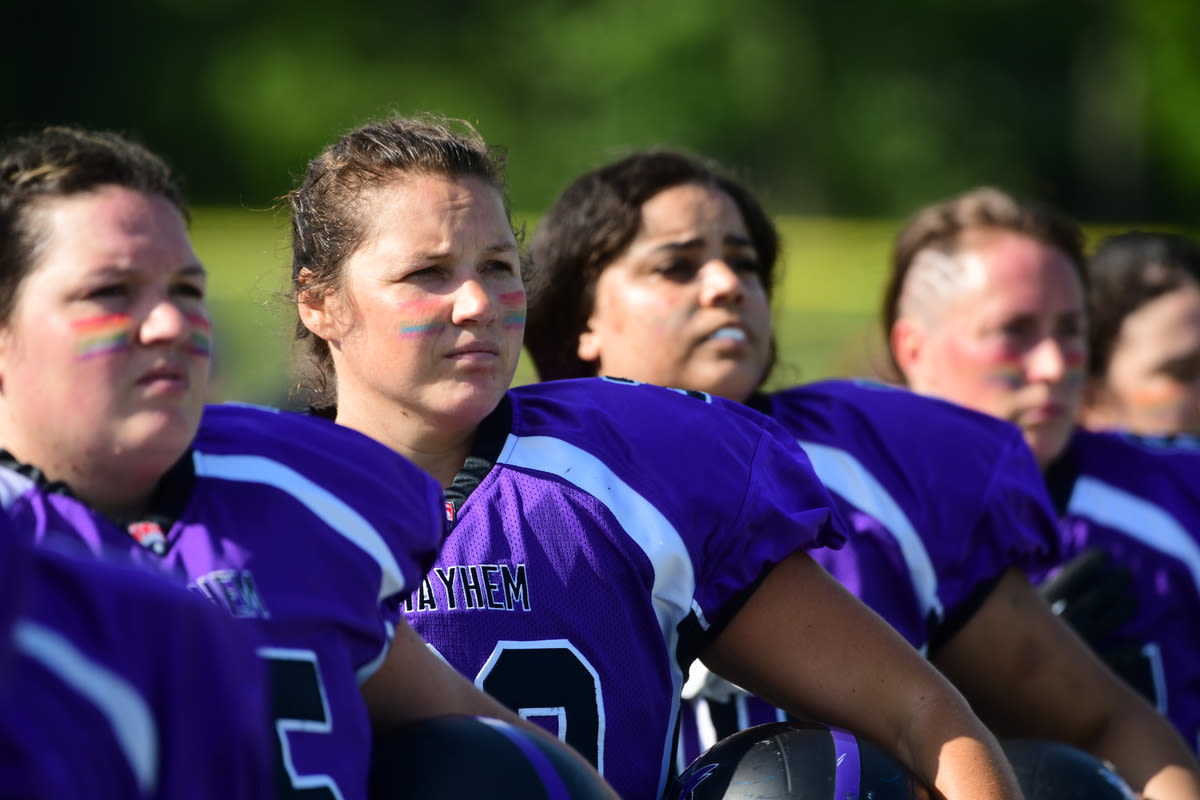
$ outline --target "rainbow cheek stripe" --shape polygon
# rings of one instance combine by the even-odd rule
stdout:
[[[76,321],[71,326],[77,337],[76,346],[76,359],[80,361],[130,350],[132,341],[133,321],[129,314],[108,314]]]
[[[211,356],[211,322],[206,316],[199,314],[188,314],[184,316],[190,327],[188,352],[194,355]]]
[[[1020,364],[1003,364],[995,367],[986,374],[986,380],[990,383],[1011,389],[1017,388],[1025,384],[1024,370]]]
[[[443,302],[435,298],[421,300],[414,300],[396,304],[396,310],[409,319],[401,323],[399,330],[399,336],[404,339],[417,338],[437,334],[444,328],[444,323],[432,321],[424,322],[413,321],[423,318],[427,319],[436,316]]]
[[[1027,381],[1023,361],[997,364],[985,376],[988,382],[1011,389],[1015,389],[1025,385]],[[1085,358],[1082,353],[1066,353],[1064,357],[1063,370],[1061,383],[1072,385],[1081,383],[1084,378],[1084,370]]]
[[[1076,352],[1067,354],[1064,359],[1064,368],[1063,383],[1074,385],[1083,383],[1085,376],[1085,356],[1081,353]]]
[[[404,325],[400,327],[400,338],[417,338],[438,333],[445,326],[441,323],[434,323],[420,323]]]
[[[498,294],[498,298],[503,305],[511,307],[518,306],[520,307],[504,312],[502,319],[503,326],[508,329],[523,328],[526,323],[526,311],[525,307],[526,293],[522,290]]]

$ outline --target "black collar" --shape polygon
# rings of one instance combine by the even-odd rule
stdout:
[[[1044,471],[1045,481],[1052,501],[1059,516],[1065,515],[1072,493],[1080,475],[1080,468],[1078,458],[1072,445],[1073,438],[1055,460],[1048,465]]]
[[[463,504],[493,468],[513,427],[512,402],[509,395],[505,394],[498,405],[479,425],[471,451],[462,468],[444,493],[449,528],[453,525]]]
[[[190,448],[159,480],[152,494],[145,513],[134,517],[112,518],[93,510],[94,514],[105,518],[134,537],[139,542],[160,556],[169,550],[171,543],[166,537],[175,523],[182,515],[191,497],[195,482],[194,462]],[[0,450],[0,467],[9,469],[26,477],[43,493],[57,494],[83,502],[66,482],[48,480],[41,469],[31,464],[20,462],[7,450]],[[156,528],[162,536],[143,536],[140,532]]]

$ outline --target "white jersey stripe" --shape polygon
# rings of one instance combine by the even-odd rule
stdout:
[[[671,720],[677,717],[684,676],[677,665],[678,625],[692,609],[695,590],[695,578],[691,558],[679,533],[654,505],[624,482],[594,455],[560,439],[545,436],[519,437],[509,434],[498,463],[550,473],[596,498],[610,510],[623,529],[648,557],[654,569],[653,604],[669,655],[673,685]],[[673,738],[668,736],[661,758],[659,795],[664,789],[673,751]]]
[[[1161,507],[1138,496],[1088,476],[1083,476],[1077,481],[1068,504],[1068,513],[1078,515],[1115,529],[1132,538],[1154,549],[1167,554],[1182,562],[1191,572],[1194,584],[1200,591],[1200,544],[1177,520]]]
[[[944,610],[938,594],[938,580],[928,552],[908,517],[892,496],[856,458],[846,451],[813,442],[798,441],[808,456],[818,477],[830,491],[840,495],[853,505],[879,520],[895,538],[910,574],[925,616],[933,613],[939,621],[943,618]]]
[[[97,708],[109,722],[132,770],[140,790],[147,796],[156,793],[159,775],[159,746],[157,726],[152,711],[136,688],[123,678],[90,657],[57,632],[29,620],[19,620],[14,627],[14,641],[17,649],[44,666]]]
[[[382,583],[379,594],[380,599],[402,592],[406,588],[402,573],[391,551],[379,533],[362,515],[330,491],[287,466],[265,457],[249,455],[220,455],[194,452],[195,473],[200,476],[224,480],[269,485],[286,492],[332,528],[372,557],[381,569]]]

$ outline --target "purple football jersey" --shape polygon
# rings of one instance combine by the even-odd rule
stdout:
[[[1056,517],[1035,459],[1015,426],[958,406],[880,384],[858,381],[823,381],[752,399],[752,405],[772,417],[797,438],[853,531],[842,549],[814,551],[813,556],[847,588],[897,629],[916,648],[927,655],[950,637],[969,619],[1003,572],[1014,566],[1028,572],[1041,568],[1056,554]],[[681,763],[685,764],[720,738],[749,726],[785,719],[784,713],[717,680],[698,675],[689,685],[681,738]]]
[[[1117,669],[1128,681],[1148,696],[1182,733],[1186,740],[1200,752],[1200,444],[1192,440],[1160,440],[1079,430],[1064,453],[1046,473],[1050,489],[1063,514],[1060,526],[1064,562],[1089,547],[1101,547],[1132,572],[1138,607],[1133,618],[1096,647],[1102,654],[1124,642],[1133,642],[1141,653],[1132,660],[1122,659]]]
[[[533,385],[512,390],[481,427],[473,453],[447,495],[455,520],[438,561],[406,606],[411,625],[457,669],[525,717],[542,723],[590,759],[623,798],[659,798],[672,767],[674,731],[683,676],[688,664],[736,612],[763,576],[777,563],[800,548],[841,543],[830,500],[791,437],[749,409],[715,398],[609,379],[585,379]]]
[[[60,487],[46,485],[31,470],[18,466],[0,470],[0,491],[9,514],[19,528],[33,529],[43,546],[88,551],[95,556],[147,566],[174,578],[258,630],[259,654],[269,661],[275,690],[275,728],[280,741],[280,784],[313,797],[363,797],[370,749],[370,724],[358,687],[385,657],[403,600],[429,566],[445,532],[440,488],[428,475],[397,454],[357,432],[319,418],[230,404],[207,408],[192,450],[161,480],[146,518],[114,522],[94,512]]]
[[[259,800],[274,791],[274,750],[266,666],[255,655],[251,632],[163,579],[137,570],[35,549],[6,531],[0,534],[0,600],[7,608],[0,678],[0,792],[8,797],[57,799],[71,797],[108,799],[159,798],[206,800],[215,797]]]

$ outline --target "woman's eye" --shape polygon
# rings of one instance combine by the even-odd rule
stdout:
[[[1086,323],[1082,317],[1070,317],[1059,322],[1058,329],[1058,336],[1065,338],[1077,338],[1085,336],[1087,332],[1087,328]]]
[[[87,292],[84,298],[99,300],[122,297],[128,295],[128,288],[123,284],[110,284],[104,286],[98,287]]]
[[[205,288],[201,286],[193,284],[180,284],[173,290],[175,294],[181,296],[197,300],[203,300],[205,297]]]
[[[1161,366],[1160,371],[1166,376],[1181,383],[1193,383],[1200,379],[1200,353],[1168,360]]]
[[[440,268],[435,266],[431,266],[414,269],[406,273],[402,276],[402,280],[428,280],[437,277],[440,273]]]
[[[740,273],[749,273],[755,275],[759,275],[761,271],[761,264],[756,257],[748,256],[730,259],[728,262],[731,268]]]
[[[674,259],[657,265],[653,271],[658,274],[677,279],[682,279],[690,277],[696,270],[695,266],[689,261],[681,259]]]
[[[490,260],[485,265],[485,270],[500,272],[507,274],[511,274],[515,273],[515,266],[509,262],[500,260]]]
[[[1032,320],[1024,319],[1020,319],[1011,321],[1000,326],[999,331],[1001,334],[1010,339],[1019,340],[1027,339],[1036,335],[1036,326]]]

